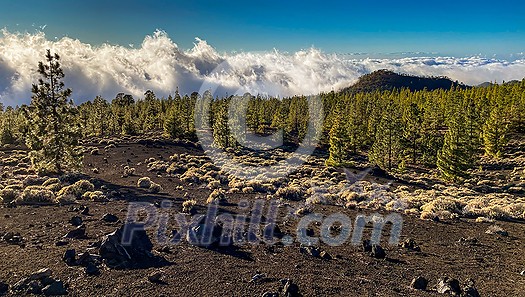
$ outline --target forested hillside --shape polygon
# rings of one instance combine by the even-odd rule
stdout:
[[[525,132],[525,80],[519,83],[468,88],[453,85],[450,89],[424,90],[414,91],[407,89],[379,90],[367,92],[334,92],[321,94],[325,116],[321,146],[329,146],[330,156],[326,164],[335,166],[349,164],[355,155],[367,156],[371,162],[388,171],[404,170],[412,165],[427,167],[437,167],[445,180],[459,181],[466,176],[467,169],[475,167],[481,156],[499,157],[506,152],[506,143],[514,134]],[[129,95],[119,94],[110,102],[104,98],[98,97],[77,107],[76,122],[81,128],[84,137],[116,135],[137,135],[152,131],[162,131],[166,137],[195,139],[194,107],[199,94],[181,95],[177,92],[167,98],[157,98],[153,92],[147,91],[144,98],[136,99]],[[306,133],[308,118],[307,98],[299,96],[281,99],[252,96],[249,102],[246,123],[250,130],[264,134],[283,128],[286,143],[298,143]],[[1,124],[0,139],[3,144],[24,143],[29,127],[23,112],[28,106],[8,107],[1,113]],[[230,98],[214,98],[212,105],[211,126],[217,135],[228,134],[227,111]],[[235,141],[216,141],[218,146],[237,146]],[[365,76],[362,81],[370,80],[370,76]]]

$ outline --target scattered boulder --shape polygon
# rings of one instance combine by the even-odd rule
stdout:
[[[67,249],[63,256],[63,260],[68,266],[72,266],[76,265],[77,262],[76,257],[76,251],[73,249]]]
[[[413,239],[410,238],[406,240],[401,244],[401,247],[408,249],[408,250],[420,252],[421,250],[421,248],[419,246]]]
[[[468,279],[465,286],[464,286],[462,295],[460,296],[465,297],[480,297],[480,295],[476,288],[475,289],[475,284],[473,280],[469,279]]]
[[[163,258],[154,256],[152,253],[153,244],[143,228],[139,225],[126,224],[122,226],[104,237],[99,248],[99,254],[101,258],[108,267],[112,269],[128,269],[144,267],[152,267],[168,263]],[[131,232],[131,238],[126,238],[127,244],[123,244],[123,239],[126,228],[133,228],[134,232]]]
[[[0,295],[5,295],[9,290],[9,285],[7,283],[1,282],[0,283]]]
[[[316,258],[319,258],[321,253],[320,249],[318,247],[308,246],[301,246],[300,248],[300,252],[303,254],[309,255]]]
[[[258,273],[253,276],[252,277],[250,281],[251,282],[257,282],[267,277],[265,276],[267,275],[260,273]]]
[[[55,244],[57,247],[62,246],[68,245],[69,243],[69,241],[65,240],[60,240],[56,242],[55,243]]]
[[[520,274],[523,276],[525,276],[525,270],[523,270]]]
[[[413,279],[410,285],[411,288],[418,290],[427,290],[428,280],[423,277],[420,276]]]
[[[18,245],[24,244],[23,243],[24,239],[23,238],[18,232],[7,232],[2,236],[2,240],[9,244]]]
[[[228,236],[223,233],[223,226],[221,222],[216,222],[209,225],[205,224],[198,224],[191,227],[187,229],[186,236],[186,240],[191,244],[197,246],[206,247],[210,247],[219,245],[223,247],[231,246],[233,243],[232,238],[224,237],[223,239],[223,235]]]
[[[298,297],[302,296],[299,292],[299,287],[294,283],[290,280],[286,279],[287,280],[281,280],[284,282],[284,286],[282,290],[283,295],[286,297]]]
[[[84,266],[82,267],[87,267],[90,263],[95,264],[100,264],[101,261],[100,256],[96,255],[93,255],[88,252],[84,252],[84,253],[80,255],[77,261],[77,265]]]
[[[81,206],[80,208],[82,216],[83,215],[89,215],[90,213],[89,214],[90,210],[89,207],[85,206]]]
[[[279,294],[275,292],[265,292],[260,296],[263,297],[279,297]]]
[[[81,217],[79,216],[73,216],[70,220],[70,224],[74,226],[78,226],[82,225],[83,221]]]
[[[445,294],[447,293],[453,296],[459,296],[461,292],[460,284],[458,280],[446,277],[439,279],[436,289],[438,293]]]
[[[320,258],[326,260],[332,260],[332,256],[327,252],[326,251],[322,251],[320,254]]]
[[[83,224],[77,227],[77,228],[70,231],[63,237],[67,238],[78,239],[82,239],[87,238],[86,233],[86,226]]]
[[[114,223],[119,221],[119,218],[116,216],[110,213],[105,214],[102,218],[103,221],[110,223]]]
[[[51,277],[52,271],[48,268],[44,268],[32,274],[28,277],[22,279],[12,286],[12,291],[17,294],[32,294],[57,295],[67,295],[67,290],[63,282],[59,280],[56,280]]]
[[[52,270],[48,268],[44,268],[32,274],[27,278],[30,280],[40,280],[44,278],[49,277],[52,275]]]
[[[162,279],[164,275],[165,274],[161,271],[156,271],[148,275],[148,281],[152,282],[153,283],[164,283],[164,281]]]
[[[365,252],[372,252],[372,246],[369,240],[364,240],[362,244],[363,250]]]
[[[48,285],[42,289],[42,293],[47,296],[66,295],[67,293],[67,291],[62,280],[57,280],[52,283]]]
[[[93,262],[89,262],[86,266],[85,268],[85,272],[86,274],[92,276],[101,274],[99,269]]]
[[[379,245],[377,244],[373,244],[372,247],[371,256],[377,259],[383,259],[386,257],[386,253],[383,248]]]

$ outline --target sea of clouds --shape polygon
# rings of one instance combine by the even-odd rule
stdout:
[[[29,104],[31,96],[31,84],[38,79],[37,65],[43,58],[47,48],[59,54],[66,75],[65,84],[73,89],[74,102],[80,103],[100,95],[109,100],[121,92],[130,94],[140,99],[146,90],[153,90],[159,97],[173,94],[178,87],[181,94],[207,89],[210,84],[219,86],[215,94],[220,95],[249,92],[283,96],[299,94],[314,94],[343,88],[355,82],[359,76],[380,69],[389,69],[397,72],[418,75],[446,76],[470,85],[475,85],[489,81],[506,81],[525,78],[525,59],[518,59],[513,61],[475,57],[458,58],[450,57],[356,58],[350,55],[325,53],[315,48],[289,53],[277,51],[259,52],[219,53],[205,41],[197,38],[192,49],[184,51],[162,31],[146,36],[141,46],[137,48],[105,44],[97,47],[68,37],[48,41],[44,33],[13,33],[3,30],[0,35],[0,101],[6,105]]]

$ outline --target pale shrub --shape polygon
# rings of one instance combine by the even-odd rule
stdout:
[[[151,182],[151,184],[149,188],[150,192],[154,193],[158,193],[162,191],[163,190],[162,186],[154,182]]]
[[[226,201],[226,196],[224,190],[220,189],[215,189],[209,196],[207,199],[206,203],[208,204],[216,202],[222,202]]]
[[[195,205],[197,204],[196,200],[192,200],[187,200],[182,203],[182,212],[185,213],[189,214],[193,212],[194,210]]]
[[[20,194],[19,190],[18,190],[11,188],[5,188],[1,190],[0,191],[0,200],[1,202],[6,204],[10,203],[18,198]]]
[[[150,188],[150,187],[152,183],[151,179],[148,177],[143,177],[139,179],[137,183],[137,187],[142,188]]]
[[[55,194],[51,191],[41,186],[27,186],[24,190],[20,196],[16,200],[16,204],[21,205],[47,205],[54,204],[58,201],[55,198]]]

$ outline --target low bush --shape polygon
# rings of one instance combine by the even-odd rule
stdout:
[[[151,184],[149,188],[150,192],[154,193],[158,193],[162,191],[163,190],[162,186],[154,182],[151,182]]]
[[[135,168],[133,168],[129,166],[126,165],[124,168],[123,177],[133,176],[135,172]]]
[[[207,199],[206,203],[208,204],[216,202],[222,202],[226,201],[226,196],[223,189],[215,189],[209,196]]]
[[[190,200],[187,200],[182,203],[182,212],[184,213],[191,214],[194,210],[195,205],[197,204],[196,200],[192,200],[194,199]]]
[[[20,194],[21,193],[17,190],[12,188],[5,188],[1,190],[0,191],[0,202],[4,203],[5,204],[11,203],[11,202],[16,200]]]
[[[24,189],[22,193],[16,200],[16,204],[21,205],[51,205],[57,203],[55,195],[53,192],[41,186],[29,186]]]
[[[94,191],[94,187],[95,188],[93,184],[87,180],[79,180],[73,184],[62,188],[58,193],[57,196],[66,196],[71,195],[75,197],[76,199],[80,199],[84,193],[92,191]]]
[[[150,187],[152,183],[151,179],[148,177],[143,177],[139,179],[137,183],[137,187],[142,188],[150,188]]]
[[[277,190],[275,194],[277,197],[282,198],[288,200],[295,200],[297,201],[302,199],[304,193],[303,192],[300,187],[294,186],[285,186],[287,187],[282,187]]]
[[[82,199],[89,200],[97,202],[104,202],[108,200],[106,195],[101,191],[90,191],[86,192],[82,195]]]

